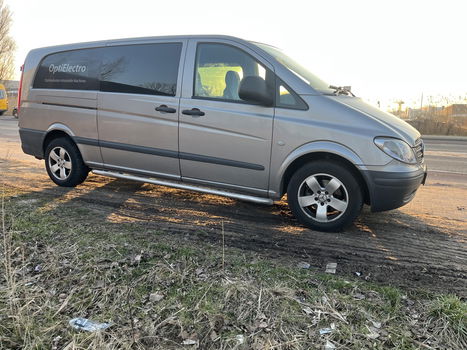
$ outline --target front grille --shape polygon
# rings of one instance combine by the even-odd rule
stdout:
[[[420,138],[416,140],[415,145],[413,148],[414,151],[416,156],[417,161],[419,164],[423,164],[424,162],[424,150],[425,152],[423,140]]]

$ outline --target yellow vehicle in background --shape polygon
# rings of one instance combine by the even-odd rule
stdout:
[[[5,88],[3,84],[0,84],[0,116],[4,114],[8,109],[8,101],[6,92]]]

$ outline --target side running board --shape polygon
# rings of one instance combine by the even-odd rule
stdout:
[[[121,173],[111,171],[97,170],[92,170],[93,174],[99,175],[130,180],[148,183],[176,188],[180,189],[196,191],[205,193],[227,197],[240,200],[247,201],[260,204],[271,205],[273,204],[273,200],[268,198],[259,197],[231,192],[212,188],[178,182],[168,180],[164,180],[152,178],[148,178],[144,177]]]

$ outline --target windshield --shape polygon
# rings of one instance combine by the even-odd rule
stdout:
[[[253,43],[271,55],[278,61],[313,88],[319,91],[328,93],[333,91],[329,87],[330,85],[319,78],[304,67],[288,56],[284,52],[277,48],[264,44],[263,43]]]

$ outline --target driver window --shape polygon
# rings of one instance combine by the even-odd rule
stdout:
[[[195,70],[194,95],[196,97],[216,99],[230,101],[241,101],[238,94],[239,87],[242,79],[248,76],[259,76],[266,80],[266,69],[253,58],[241,50],[232,46],[223,44],[206,43],[198,45],[197,50]]]

